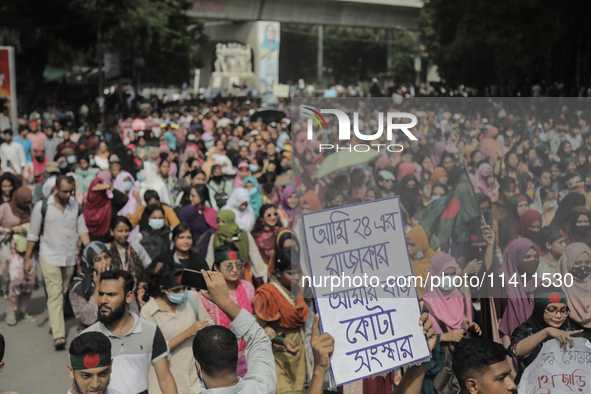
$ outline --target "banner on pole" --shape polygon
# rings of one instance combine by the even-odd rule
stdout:
[[[105,78],[107,79],[116,77],[121,74],[120,67],[120,61],[118,52],[113,52],[109,53],[105,53],[104,56]]]
[[[18,129],[17,116],[18,118],[17,107],[16,82],[14,48],[12,47],[0,46],[0,107],[4,106],[8,108],[8,112],[10,119],[11,127],[16,136]]]

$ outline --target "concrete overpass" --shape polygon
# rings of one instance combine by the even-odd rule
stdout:
[[[194,4],[188,15],[198,18],[244,22],[249,22],[262,20],[304,24],[378,28],[416,30],[419,13],[423,4],[423,0],[194,0]]]

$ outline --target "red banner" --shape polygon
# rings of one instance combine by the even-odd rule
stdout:
[[[8,107],[13,127],[14,129],[17,123],[16,104],[16,83],[14,75],[15,75],[13,54],[14,54],[13,48],[9,47],[0,47],[0,107],[3,105]]]

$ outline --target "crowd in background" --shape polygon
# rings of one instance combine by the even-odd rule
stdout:
[[[415,114],[420,123],[411,129],[417,142],[398,132],[394,138],[405,150],[396,154],[384,149],[370,162],[336,169],[321,177],[315,176],[334,149],[318,150],[320,143],[339,144],[336,124],[307,140],[307,119],[291,123],[296,108],[281,100],[272,120],[259,113],[259,100],[250,97],[164,102],[155,97],[132,102],[128,108],[101,114],[96,106],[45,105],[19,118],[18,134],[6,128],[0,148],[0,228],[0,261],[1,289],[8,300],[7,323],[12,326],[37,320],[27,311],[33,290],[45,285],[55,349],[65,348],[64,310],[71,309],[78,320],[78,333],[89,328],[102,317],[99,289],[103,272],[124,270],[132,275],[134,294],[127,310],[157,325],[169,346],[170,370],[180,392],[188,392],[201,381],[194,366],[191,340],[199,330],[210,325],[230,326],[231,320],[214,302],[174,281],[183,269],[216,271],[223,275],[233,302],[253,315],[273,344],[278,393],[303,392],[311,377],[310,340],[315,307],[311,291],[300,287],[299,244],[296,234],[301,213],[399,195],[413,272],[420,277],[478,275],[503,272],[507,282],[515,272],[528,280],[512,287],[496,283],[480,288],[431,287],[429,282],[417,289],[438,335],[422,388],[424,394],[440,392],[437,378],[445,370],[446,350],[469,334],[503,344],[513,355],[514,376],[534,361],[544,340],[581,334],[591,338],[591,234],[590,219],[591,145],[590,114],[572,106],[556,106],[554,110],[512,109],[493,104],[481,110],[409,105],[406,111]],[[453,236],[435,250],[416,215],[450,191],[464,172],[468,172],[482,216],[473,220],[469,237]],[[400,381],[400,371],[344,385],[340,390],[345,393],[390,393]],[[60,235],[48,230],[56,222],[72,233],[63,259],[48,240]],[[572,285],[538,286],[533,273],[573,277]],[[377,127],[372,110],[359,110],[362,133],[373,134]],[[148,389],[156,394],[163,387],[160,370],[150,367]],[[239,341],[238,377],[247,375],[245,341]],[[350,146],[363,143],[353,135]],[[112,307],[111,318],[122,311]],[[103,132],[96,128],[104,117]]]

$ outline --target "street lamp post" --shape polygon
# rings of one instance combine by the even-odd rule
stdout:
[[[97,38],[98,46],[97,50],[98,64],[98,99],[99,107],[101,114],[101,127],[104,127],[104,113],[103,109],[105,98],[104,99],[103,66],[102,40],[101,25],[101,7],[100,0],[97,0]]]

